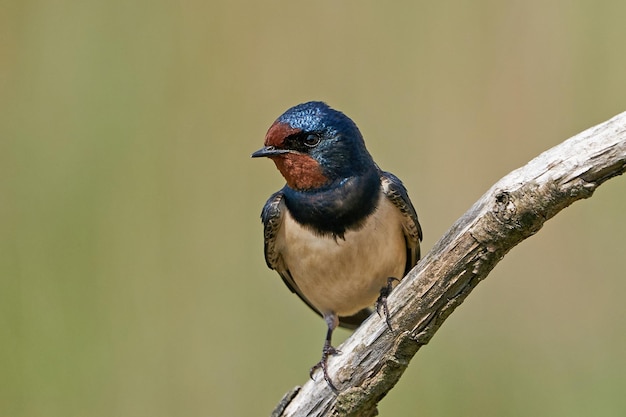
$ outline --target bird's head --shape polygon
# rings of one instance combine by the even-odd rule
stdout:
[[[295,106],[289,109],[274,122],[267,132],[263,148],[253,153],[251,157],[268,157],[273,160],[289,186],[296,190],[305,190],[318,189],[329,185],[336,181],[359,175],[376,166],[366,148],[362,136],[354,122],[344,114],[331,108],[324,103],[312,101]]]

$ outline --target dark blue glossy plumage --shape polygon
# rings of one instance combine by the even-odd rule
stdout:
[[[288,184],[282,189],[287,207],[297,221],[312,228],[321,235],[329,234],[341,238],[347,230],[358,228],[364,218],[374,211],[378,202],[380,186],[379,170],[366,148],[361,134],[354,122],[342,113],[331,108],[323,102],[308,102],[291,108],[276,120],[280,123],[284,123],[307,134],[316,134],[320,139],[319,144],[308,153],[319,165],[324,176],[328,179],[328,183],[321,187],[304,190],[293,189]]]
[[[311,150],[309,154],[319,163],[324,173],[330,180],[334,181],[361,174],[369,170],[377,169],[375,163],[366,148],[362,135],[355,123],[342,113],[331,108],[323,102],[314,101],[294,106],[278,118],[277,122],[283,123],[307,133],[313,133],[319,135],[320,139],[319,145]]]
[[[300,191],[285,186],[282,191],[285,197],[285,202],[287,207],[296,221],[310,228],[321,235],[330,235],[334,237],[343,238],[346,231],[359,229],[364,219],[375,210],[379,200],[380,180],[378,172],[374,169],[357,177],[345,178],[323,189]]]

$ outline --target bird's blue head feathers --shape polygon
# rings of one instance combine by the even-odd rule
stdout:
[[[278,118],[277,122],[284,123],[294,128],[307,132],[326,132],[330,135],[344,134],[354,138],[359,138],[362,142],[362,137],[360,132],[356,125],[351,119],[341,112],[333,109],[323,102],[317,101],[311,101],[294,106],[289,109]]]
[[[319,145],[311,149],[310,155],[320,163],[329,174],[336,174],[340,176],[349,176],[349,174],[361,172],[364,168],[368,168],[373,162],[367,150],[361,133],[355,123],[343,113],[330,107],[326,103],[318,101],[311,101],[291,107],[277,119],[276,123],[282,123],[305,134],[314,134],[319,136],[320,140]]]
[[[377,168],[366,148],[361,134],[355,123],[343,113],[333,109],[323,102],[312,101],[291,107],[277,119],[267,132],[264,149],[252,155],[255,156],[267,156],[272,158],[290,186],[299,189],[312,189],[330,185],[339,181],[364,174]]]

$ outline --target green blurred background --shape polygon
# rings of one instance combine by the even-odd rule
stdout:
[[[325,100],[357,121],[378,164],[402,177],[417,208],[425,233],[424,248],[427,252],[450,225],[499,178],[551,146],[626,109],[626,2],[613,1],[330,1],[177,1],[8,0],[0,2],[0,417],[132,416],[267,416],[286,390],[307,380],[309,367],[319,359],[325,325],[285,288],[276,273],[265,268],[260,211],[265,199],[284,183],[270,161],[250,160],[249,154],[261,146],[267,127],[289,106],[312,99]],[[626,414],[626,314],[624,277],[626,178],[615,178],[599,189],[593,198],[567,209],[507,256],[414,359],[403,379],[380,405],[382,416],[613,416]]]

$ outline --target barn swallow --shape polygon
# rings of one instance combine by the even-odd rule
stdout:
[[[333,391],[338,392],[327,372],[327,358],[340,352],[331,345],[332,334],[337,326],[354,329],[370,315],[374,304],[380,315],[381,305],[390,328],[386,299],[395,282],[402,278],[419,260],[422,233],[416,212],[401,181],[394,175],[379,168],[367,150],[361,133],[354,122],[344,114],[321,102],[311,101],[290,108],[273,123],[265,136],[264,147],[253,153],[251,157],[267,157],[272,160],[286,181],[286,185],[270,197],[263,208],[261,216],[264,227],[264,254],[268,267],[277,271],[289,289],[296,294],[313,310],[325,319],[327,330],[321,361],[311,369],[310,376],[320,367],[326,381]]]

